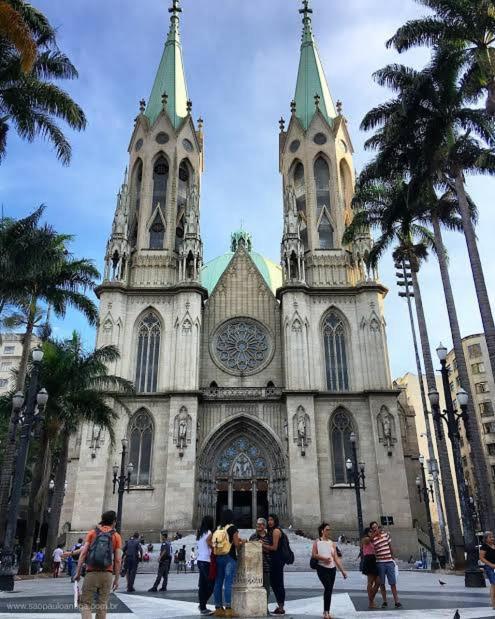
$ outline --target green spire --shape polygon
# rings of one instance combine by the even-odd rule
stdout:
[[[165,99],[169,116],[176,129],[188,114],[188,96],[183,61],[182,48],[180,40],[179,26],[180,0],[173,0],[172,7],[168,10],[171,15],[169,32],[160,63],[145,113],[152,125],[164,107],[164,95],[168,95]]]
[[[314,115],[317,106],[330,123],[337,115],[324,72],[316,42],[313,35],[311,18],[312,10],[309,6],[309,0],[303,0],[303,8],[299,10],[303,17],[303,30],[300,61],[295,95],[296,115],[300,120],[304,128],[307,129]]]

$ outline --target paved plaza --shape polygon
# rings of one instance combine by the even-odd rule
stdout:
[[[440,576],[445,585],[440,585],[438,576],[428,573],[402,572],[399,585],[403,607],[401,611],[393,609],[368,611],[364,577],[359,572],[351,572],[345,582],[338,575],[331,611],[335,619],[345,619],[367,617],[392,619],[402,617],[406,619],[453,619],[457,608],[461,619],[487,619],[495,617],[495,612],[489,607],[489,590],[465,589],[462,576]],[[121,590],[112,596],[108,619],[138,617],[144,619],[191,619],[199,616],[197,608],[197,574],[170,574],[168,593],[146,593],[154,578],[152,574],[140,574],[136,580],[136,594],[125,593],[125,581],[121,581]],[[0,618],[37,618],[41,616],[48,618],[59,619],[61,615],[76,615],[78,611],[73,608],[72,586],[67,576],[56,580],[44,578],[16,582],[15,593],[0,593]],[[322,616],[322,588],[314,572],[288,573],[286,579],[287,594],[286,617],[294,619],[315,619]]]

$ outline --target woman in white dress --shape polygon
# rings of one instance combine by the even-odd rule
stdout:
[[[328,523],[324,522],[318,527],[319,537],[313,544],[312,553],[312,558],[318,562],[317,567],[317,574],[324,588],[324,610],[323,619],[331,619],[330,610],[332,593],[335,581],[337,567],[345,580],[347,575],[338,556],[335,542],[331,540],[330,535],[331,529]]]

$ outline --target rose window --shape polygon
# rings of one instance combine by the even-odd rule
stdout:
[[[266,364],[271,354],[271,339],[265,328],[259,323],[246,319],[234,319],[221,326],[214,339],[214,354],[218,362],[230,372],[239,373],[253,373]]]

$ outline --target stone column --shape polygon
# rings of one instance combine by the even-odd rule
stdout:
[[[257,480],[253,478],[252,483],[252,527],[256,529],[257,513]]]
[[[233,480],[229,477],[228,484],[228,509],[232,510],[233,508]]]
[[[241,547],[239,553],[237,571],[233,588],[232,607],[236,616],[241,617],[263,617],[267,616],[267,598],[266,591],[263,587],[263,574],[262,547],[259,542],[248,542]]]

